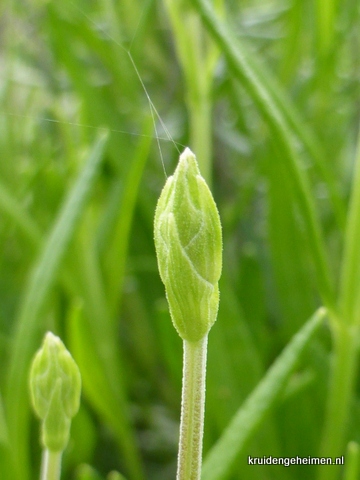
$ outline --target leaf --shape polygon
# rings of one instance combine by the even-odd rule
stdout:
[[[348,214],[344,249],[342,261],[342,265],[340,289],[340,303],[341,313],[343,321],[352,324],[360,325],[360,309],[359,298],[360,276],[360,251],[359,247],[360,237],[360,136],[359,136],[356,159],[354,168],[352,188]]]
[[[348,443],[346,454],[346,458],[344,476],[344,480],[356,480],[359,478],[360,454],[360,448],[358,442],[352,441]]]
[[[111,236],[107,239],[106,246],[107,250],[105,261],[107,277],[108,293],[110,308],[113,313],[119,305],[119,297],[124,280],[130,235],[139,188],[145,165],[149,155],[149,151],[152,143],[151,129],[153,128],[153,121],[152,117],[146,117],[143,130],[143,136],[132,159],[125,181],[124,188],[120,200],[117,199],[115,206],[117,213],[113,227],[111,230]]]
[[[283,333],[285,343],[303,325],[303,319],[308,317],[316,307],[314,291],[313,272],[310,260],[308,247],[297,211],[292,200],[292,194],[286,180],[286,174],[275,156],[267,161],[267,169],[268,187],[267,191],[268,207],[267,219],[268,239],[276,284],[277,295],[280,302],[282,316],[281,329]]]
[[[0,210],[8,216],[21,230],[27,238],[34,246],[38,246],[41,240],[41,234],[36,224],[35,223],[18,201],[6,187],[6,186],[0,183]]]
[[[7,445],[8,443],[8,435],[5,417],[4,411],[4,407],[2,397],[0,394],[0,445]]]
[[[87,464],[83,464],[78,467],[78,468],[76,472],[76,477],[75,475],[76,480],[103,480],[103,477],[99,475],[99,474],[94,468]]]
[[[43,331],[42,311],[48,295],[57,277],[58,271],[72,237],[89,198],[92,186],[102,159],[107,139],[107,135],[102,134],[96,141],[84,166],[74,184],[67,194],[40,253],[31,270],[21,304],[16,327],[7,383],[6,400],[8,415],[11,448],[16,458],[17,478],[24,480],[29,478],[29,465],[27,455],[28,424],[29,410],[27,388],[27,379],[30,360]]]
[[[265,78],[258,74],[257,69],[252,66],[243,50],[240,42],[232,33],[229,28],[218,19],[209,3],[204,0],[195,0],[194,4],[202,17],[209,31],[225,56],[227,61],[235,76],[245,87],[266,121],[271,131],[271,137],[279,149],[280,153],[279,157],[287,171],[287,180],[290,184],[304,220],[309,245],[311,249],[319,289],[322,295],[324,303],[330,308],[334,310],[334,287],[327,260],[325,256],[326,249],[314,201],[311,192],[310,182],[294,148],[294,133],[291,126],[279,106],[276,97],[268,86]]]
[[[129,409],[125,398],[123,384],[123,375],[118,378],[118,384],[116,392],[112,387],[111,380],[108,372],[105,368],[94,337],[91,331],[91,326],[83,314],[83,309],[81,303],[77,303],[73,307],[68,323],[68,332],[71,344],[71,351],[81,371],[83,387],[87,397],[98,412],[114,433],[116,439],[124,456],[124,460],[132,478],[140,479],[143,478],[141,463],[138,453],[135,448],[134,436],[130,426],[129,417]]]
[[[204,461],[201,480],[218,480],[227,478],[236,459],[243,450],[246,443],[253,435],[269,411],[275,404],[296,364],[305,348],[322,323],[326,312],[325,308],[320,308],[293,338],[271,367],[265,376],[237,412],[219,440],[210,451]]]

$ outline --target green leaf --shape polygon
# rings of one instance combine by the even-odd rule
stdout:
[[[344,480],[356,480],[359,478],[360,466],[360,445],[356,442],[352,441],[347,445],[345,468],[344,476]]]
[[[9,448],[9,439],[8,432],[5,415],[3,400],[0,393],[0,478],[13,478],[13,472]]]
[[[342,262],[342,266],[340,290],[340,304],[342,320],[346,323],[360,325],[360,304],[359,300],[360,282],[360,182],[360,135],[359,135],[356,160],[355,163],[349,210],[348,214],[344,249]]]
[[[44,328],[44,321],[42,315],[42,311],[48,295],[57,277],[58,272],[70,241],[77,227],[78,221],[86,206],[100,164],[102,160],[107,139],[107,135],[101,135],[96,141],[84,166],[74,184],[67,194],[41,251],[30,273],[18,316],[7,382],[6,403],[8,412],[10,441],[12,450],[17,460],[18,478],[23,480],[28,478],[29,473],[27,449],[29,407],[27,399],[27,380],[29,363]]]
[[[265,417],[267,413],[275,404],[296,364],[305,348],[322,323],[326,313],[325,308],[320,308],[307,322],[286,347],[261,381],[235,415],[221,437],[208,454],[205,459],[202,472],[202,480],[219,480],[227,478],[231,470],[233,464]]]
[[[4,407],[2,397],[0,394],[0,444],[4,445],[8,444],[8,435],[5,417]]]
[[[282,316],[281,328],[286,342],[303,324],[303,319],[308,317],[316,307],[314,291],[313,271],[308,247],[296,207],[292,201],[292,191],[286,180],[286,173],[275,155],[275,158],[268,159],[266,167],[267,171],[268,185],[267,195],[268,203],[267,225],[269,242],[278,298],[280,303]]]
[[[87,464],[83,464],[78,467],[78,468],[76,472],[76,477],[75,475],[76,480],[103,480],[103,478],[94,468]]]
[[[124,279],[130,235],[133,217],[140,184],[144,169],[152,142],[151,132],[153,127],[152,117],[146,118],[143,130],[143,136],[132,159],[121,196],[119,209],[119,199],[114,205],[117,213],[115,224],[111,232],[111,236],[106,244],[107,248],[105,263],[107,268],[107,285],[109,301],[111,311],[115,311],[119,303],[119,292],[122,292],[122,286]]]
[[[272,139],[276,144],[280,152],[279,158],[283,163],[287,173],[287,180],[290,184],[305,224],[308,241],[311,250],[319,288],[326,306],[333,310],[335,302],[333,280],[330,274],[329,266],[325,255],[326,249],[308,177],[299,159],[294,146],[292,129],[279,107],[271,89],[266,82],[251,65],[243,51],[241,44],[226,24],[222,23],[216,15],[209,3],[204,0],[194,0],[194,5],[203,19],[209,31],[225,56],[227,61],[235,76],[244,86],[256,104],[271,130]]]
[[[113,471],[109,473],[107,477],[107,480],[126,480],[125,477],[118,472],[117,471]]]
[[[114,392],[108,372],[104,367],[103,363],[97,347],[96,340],[92,334],[91,327],[83,315],[81,303],[73,306],[73,310],[68,323],[68,332],[71,344],[71,350],[81,371],[84,392],[91,403],[99,413],[114,433],[116,439],[124,456],[125,461],[132,478],[140,479],[143,478],[141,463],[138,453],[135,449],[135,443],[129,420],[129,409],[124,396],[123,379],[120,375],[118,379],[118,390]]]
[[[0,210],[10,218],[20,229],[26,237],[28,239],[29,239],[34,246],[38,246],[41,240],[41,233],[35,223],[18,201],[6,187],[6,186],[0,183]]]

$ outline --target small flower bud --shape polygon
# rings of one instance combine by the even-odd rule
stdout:
[[[74,360],[60,339],[49,331],[45,336],[41,349],[35,354],[30,371],[30,389],[32,404],[36,413],[42,421],[42,442],[45,448],[51,451],[59,452],[64,450],[68,442],[70,431],[71,420],[79,410],[81,386],[81,378],[79,370]]]
[[[174,325],[183,340],[198,341],[206,335],[215,321],[217,315],[219,299],[218,281],[221,275],[222,261],[222,240],[220,218],[212,195],[205,181],[201,175],[194,155],[187,147],[181,156],[174,175],[168,178],[158,201],[155,215],[154,230],[155,244],[160,275],[165,287],[171,315]]]

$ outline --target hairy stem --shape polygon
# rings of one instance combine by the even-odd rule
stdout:
[[[44,449],[43,452],[41,470],[41,475],[40,480],[60,480],[61,470],[61,462],[62,452],[54,452],[47,450],[49,449]]]
[[[177,480],[199,480],[201,473],[203,432],[205,401],[206,353],[207,355],[207,334],[199,342],[190,342],[184,339],[183,348],[184,353],[183,376],[182,399],[179,448],[178,459]]]

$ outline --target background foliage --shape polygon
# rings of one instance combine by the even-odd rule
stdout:
[[[38,423],[29,410],[27,379],[29,363],[46,329],[60,335],[80,366],[83,379],[82,410],[73,422],[72,439],[64,459],[64,478],[85,479],[104,478],[113,469],[132,480],[174,478],[180,405],[181,373],[181,342],[172,326],[157,269],[152,233],[155,204],[166,177],[173,172],[180,151],[188,144],[195,151],[217,201],[223,225],[224,259],[219,317],[210,334],[205,429],[205,455],[221,436],[229,421],[287,343],[319,306],[324,304],[332,311],[334,340],[339,312],[349,312],[356,318],[359,277],[356,188],[351,189],[359,115],[359,6],[356,0],[231,1],[209,3],[199,0],[192,3],[131,0],[3,1],[0,6],[0,152],[0,478],[31,480],[39,475]],[[239,455],[227,479],[287,479],[316,478],[316,467],[246,466],[247,455],[303,456],[324,454],[342,454],[348,440],[359,441],[359,401],[356,382],[356,347],[347,367],[346,398],[335,416],[346,427],[337,447],[326,449],[326,411],[330,358],[339,356],[326,326],[315,337],[269,413]],[[134,63],[163,122],[151,111]],[[349,459],[356,461],[357,443],[350,444]],[[341,345],[359,337],[356,327]],[[333,478],[340,478],[338,470],[332,466]],[[352,197],[352,218],[347,212]],[[173,141],[165,140],[167,128]]]

